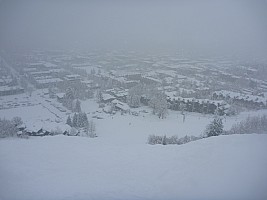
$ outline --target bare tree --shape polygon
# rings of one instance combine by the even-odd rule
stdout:
[[[96,128],[95,124],[93,120],[92,120],[90,121],[89,121],[88,125],[86,127],[86,132],[88,136],[92,138],[96,137]]]

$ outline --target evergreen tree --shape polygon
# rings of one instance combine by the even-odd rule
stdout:
[[[82,126],[83,121],[82,123],[83,120],[82,117],[82,113],[78,113],[77,116],[77,127],[81,128]]]
[[[73,122],[72,123],[73,127],[78,127],[78,117],[76,113],[75,113],[73,117]]]
[[[71,88],[68,88],[66,91],[65,95],[65,99],[69,99],[74,100],[74,93]]]
[[[135,108],[140,107],[140,101],[141,97],[144,92],[144,85],[140,84],[137,85],[129,89],[127,98],[127,102],[130,107],[134,107]]]
[[[127,102],[129,106],[135,108],[140,107],[140,102],[141,96],[134,94],[130,95],[128,95],[127,98]]]
[[[207,137],[216,136],[220,135],[221,133],[222,135],[223,129],[223,124],[222,119],[216,116],[212,122],[208,125],[205,132]]]
[[[82,123],[83,127],[86,127],[88,124],[89,123],[88,120],[86,113],[83,113],[83,125]]]
[[[75,103],[73,111],[76,112],[80,113],[81,111],[81,105],[80,107],[81,103],[78,99],[75,101]]]
[[[90,88],[87,93],[87,98],[93,98],[94,97],[94,93]]]
[[[95,75],[95,73],[96,73],[94,68],[92,69],[91,70],[91,75]]]
[[[78,113],[77,118],[77,126],[81,128],[84,127],[86,127],[88,123],[88,119],[86,113]]]
[[[98,103],[102,102],[103,99],[103,95],[101,91],[99,89],[96,94],[97,101]]]
[[[167,138],[165,134],[162,139],[162,145],[167,145]]]
[[[68,108],[68,109],[73,110],[73,104],[72,106],[74,98],[74,94],[72,90],[70,89],[72,88],[68,88],[64,96],[63,105]]]
[[[72,121],[70,117],[71,116],[68,116],[66,124],[67,124],[72,127]]]

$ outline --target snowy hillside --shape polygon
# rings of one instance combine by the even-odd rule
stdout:
[[[180,0],[152,1],[95,0],[83,1],[0,1],[0,200],[267,200],[267,25],[267,0],[225,1],[184,1]]]
[[[103,141],[100,137],[93,140],[89,138],[60,136],[36,138],[31,138],[27,140],[9,139],[0,140],[0,167],[1,171],[0,188],[0,200],[17,200],[60,199],[64,200],[79,199],[179,199],[267,199],[267,193],[267,135],[237,135],[213,137],[193,142],[183,145],[170,145],[166,146],[135,143],[131,144],[117,141],[118,137],[109,137],[110,141]]]

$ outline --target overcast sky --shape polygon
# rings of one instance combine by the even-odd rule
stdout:
[[[200,1],[182,0],[178,1],[164,0],[160,1],[154,0],[101,0],[89,1],[75,0],[71,1],[55,0],[34,1],[10,0],[1,0],[0,5],[0,43],[2,47],[13,46],[24,46],[34,48],[62,48],[101,49],[158,50],[162,51],[169,50],[204,51],[217,51],[230,52],[234,53],[243,51],[255,53],[257,52],[266,53],[267,35],[267,2],[263,0],[256,1],[256,0],[247,1],[243,0],[224,0],[219,1],[213,0]]]

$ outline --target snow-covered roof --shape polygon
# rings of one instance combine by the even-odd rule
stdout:
[[[28,64],[31,66],[43,65],[43,62],[37,62],[33,63]]]
[[[231,98],[240,99],[242,99],[246,101],[252,101],[260,103],[262,103],[266,104],[267,100],[267,98],[258,96],[251,95],[238,93],[239,92],[225,91],[227,90],[222,90],[220,91],[215,91],[214,93],[218,95],[221,95],[225,97],[227,96]]]
[[[156,70],[156,73],[163,74],[168,76],[175,77],[176,73],[174,70]]]
[[[102,97],[104,101],[105,101],[113,99],[117,99],[115,97],[109,94],[104,93],[103,95],[102,93]]]
[[[52,72],[48,71],[37,71],[33,72],[30,72],[31,75],[36,75],[45,74],[49,74]]]
[[[38,84],[39,83],[40,84],[53,83],[61,82],[63,80],[59,78],[49,78],[51,79],[46,79],[36,80]]]
[[[45,62],[43,63],[45,67],[50,68],[57,67],[57,65],[49,62]]]
[[[77,74],[73,74],[69,75],[66,75],[67,78],[80,78],[81,76]]]
[[[51,132],[57,130],[57,129],[63,131],[68,131],[72,128],[70,126],[64,123],[59,123],[48,121],[50,122],[44,121],[35,121],[35,122],[27,124],[26,129],[28,131],[36,132],[40,130]]]
[[[48,71],[56,73],[64,71],[63,69],[51,69]]]
[[[0,86],[0,92],[2,92],[14,90],[22,90],[23,88],[16,86]]]
[[[23,71],[28,72],[32,72],[37,70],[37,68],[33,67],[27,67],[29,68],[24,68]]]
[[[221,100],[216,100],[204,99],[188,98],[184,98],[180,96],[171,96],[167,95],[168,98],[172,100],[175,99],[173,100],[178,100],[188,102],[186,101],[192,102],[192,101],[196,102],[211,103],[216,104],[227,105],[227,103],[225,101]]]
[[[120,109],[125,111],[130,109],[130,108],[127,104],[120,101],[116,99],[111,102],[117,107],[120,108]]]
[[[65,94],[66,93],[58,93],[55,95],[59,98],[63,98]]]
[[[158,79],[148,76],[143,76],[143,78],[145,78],[159,83],[162,83],[162,81]]]

